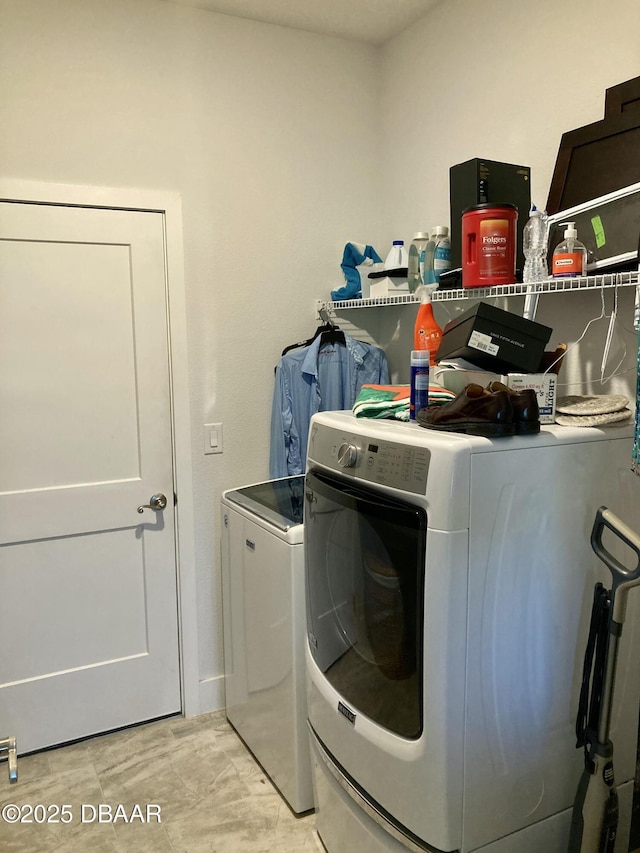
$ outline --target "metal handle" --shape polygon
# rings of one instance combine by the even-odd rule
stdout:
[[[160,493],[151,496],[149,504],[141,505],[137,507],[137,513],[143,513],[146,508],[153,510],[157,512],[164,509],[167,505],[167,499],[165,495]]]
[[[9,783],[15,783],[18,779],[17,756],[16,738],[12,735],[11,737],[0,739],[0,757],[5,753],[7,754],[9,777]]]
[[[626,592],[633,587],[640,585],[640,537],[629,527],[625,524],[610,510],[605,507],[600,507],[597,512],[591,536],[592,547],[597,556],[604,562],[611,572],[613,577],[612,596],[612,620],[619,624],[623,624],[626,613]],[[610,530],[634,552],[637,559],[635,568],[628,568],[613,556],[602,544],[602,537],[605,527]]]

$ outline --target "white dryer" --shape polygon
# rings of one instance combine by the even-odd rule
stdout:
[[[254,755],[294,812],[301,813],[313,809],[313,792],[306,715],[304,646],[305,642],[304,558],[303,553],[303,506],[304,476],[300,475],[246,486],[224,492],[221,503],[222,525],[221,547],[226,715],[229,721]]]
[[[597,508],[606,504],[633,529],[640,516],[640,480],[630,472],[632,438],[628,428],[588,429],[549,427],[536,436],[489,439],[427,430],[417,425],[362,419],[336,412],[313,416],[308,449],[304,518],[306,551],[308,707],[315,776],[318,831],[329,853],[404,853],[408,851],[502,853],[566,853],[572,805],[583,763],[582,752],[575,749],[575,723],[594,584],[611,580],[590,547],[590,534]],[[638,591],[633,589],[621,644],[612,731],[621,814],[618,851],[626,850],[632,801],[640,685]]]

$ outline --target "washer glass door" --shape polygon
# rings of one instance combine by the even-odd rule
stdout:
[[[349,481],[314,470],[307,473],[305,493],[305,548],[308,638],[313,658],[325,676],[354,712],[362,713],[378,724],[406,738],[418,738],[422,730],[422,664],[424,581],[427,521],[426,512],[417,506],[391,499],[369,488],[360,488]]]

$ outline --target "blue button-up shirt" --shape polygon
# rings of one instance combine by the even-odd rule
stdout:
[[[363,384],[389,384],[389,373],[385,353],[378,347],[354,339],[345,334],[345,345],[338,343],[321,343],[320,335],[309,346],[289,352],[281,358],[277,367],[271,419],[270,477],[275,478],[304,473],[306,465],[306,455],[309,426],[312,415],[320,411],[351,409]]]

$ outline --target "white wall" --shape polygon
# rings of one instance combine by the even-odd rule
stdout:
[[[383,161],[385,240],[397,235],[410,239],[414,231],[449,222],[449,167],[476,157],[531,166],[532,201],[545,206],[562,133],[603,119],[605,88],[640,75],[640,9],[637,0],[613,0],[604,7],[593,0],[538,0],[529,3],[522,0],[442,0],[416,25],[387,44],[382,51],[381,115],[384,123]],[[598,382],[608,319],[593,324],[583,342],[564,362],[560,393],[629,393],[634,397],[636,337],[632,329],[633,291],[620,292],[618,321],[607,372],[614,368],[627,350],[619,377],[603,386]],[[588,320],[602,312],[599,294],[548,296],[540,301],[537,319],[554,329],[551,344],[576,341]],[[462,307],[451,304],[436,306],[436,315],[443,324]],[[606,297],[607,313],[614,301],[611,291]],[[515,299],[502,307],[518,310]],[[397,330],[392,328],[385,334],[389,340]]]
[[[59,183],[172,190],[182,194],[195,490],[200,666],[202,680],[216,678],[222,671],[219,593],[219,497],[222,489],[268,478],[269,420],[275,365],[285,345],[309,336],[316,329],[315,299],[341,284],[339,266],[345,241],[375,239],[377,173],[375,137],[377,98],[375,51],[371,47],[150,0],[0,0],[0,166],[3,176]],[[202,423],[224,423],[224,454],[202,455]],[[223,702],[218,682],[212,681],[202,701]]]
[[[448,173],[450,165],[477,156],[531,165],[533,199],[545,202],[561,133],[603,117],[605,88],[640,74],[640,19],[636,0],[612,0],[604,7],[594,1],[446,0],[435,7],[418,25],[380,49],[151,0],[0,0],[0,169],[5,177],[65,183],[173,190],[182,194],[183,206],[197,538],[198,620],[201,677],[211,688],[203,701],[221,701],[217,679],[221,672],[218,502],[222,489],[267,478],[269,421],[274,366],[284,345],[307,336],[315,327],[314,301],[339,284],[339,263],[346,240],[368,241],[384,252],[390,239],[449,220]],[[396,376],[404,378],[415,311],[410,307],[394,313],[351,312],[351,319],[374,331],[389,347]],[[575,340],[599,304],[593,295],[546,297],[538,318],[554,327],[553,340]],[[598,375],[606,322],[599,322],[566,376]],[[223,421],[225,450],[220,456],[202,456],[201,423]],[[615,336],[615,353],[628,343],[627,374],[604,390],[627,387],[633,374],[635,335],[630,331]],[[633,293],[621,296],[628,330]]]

